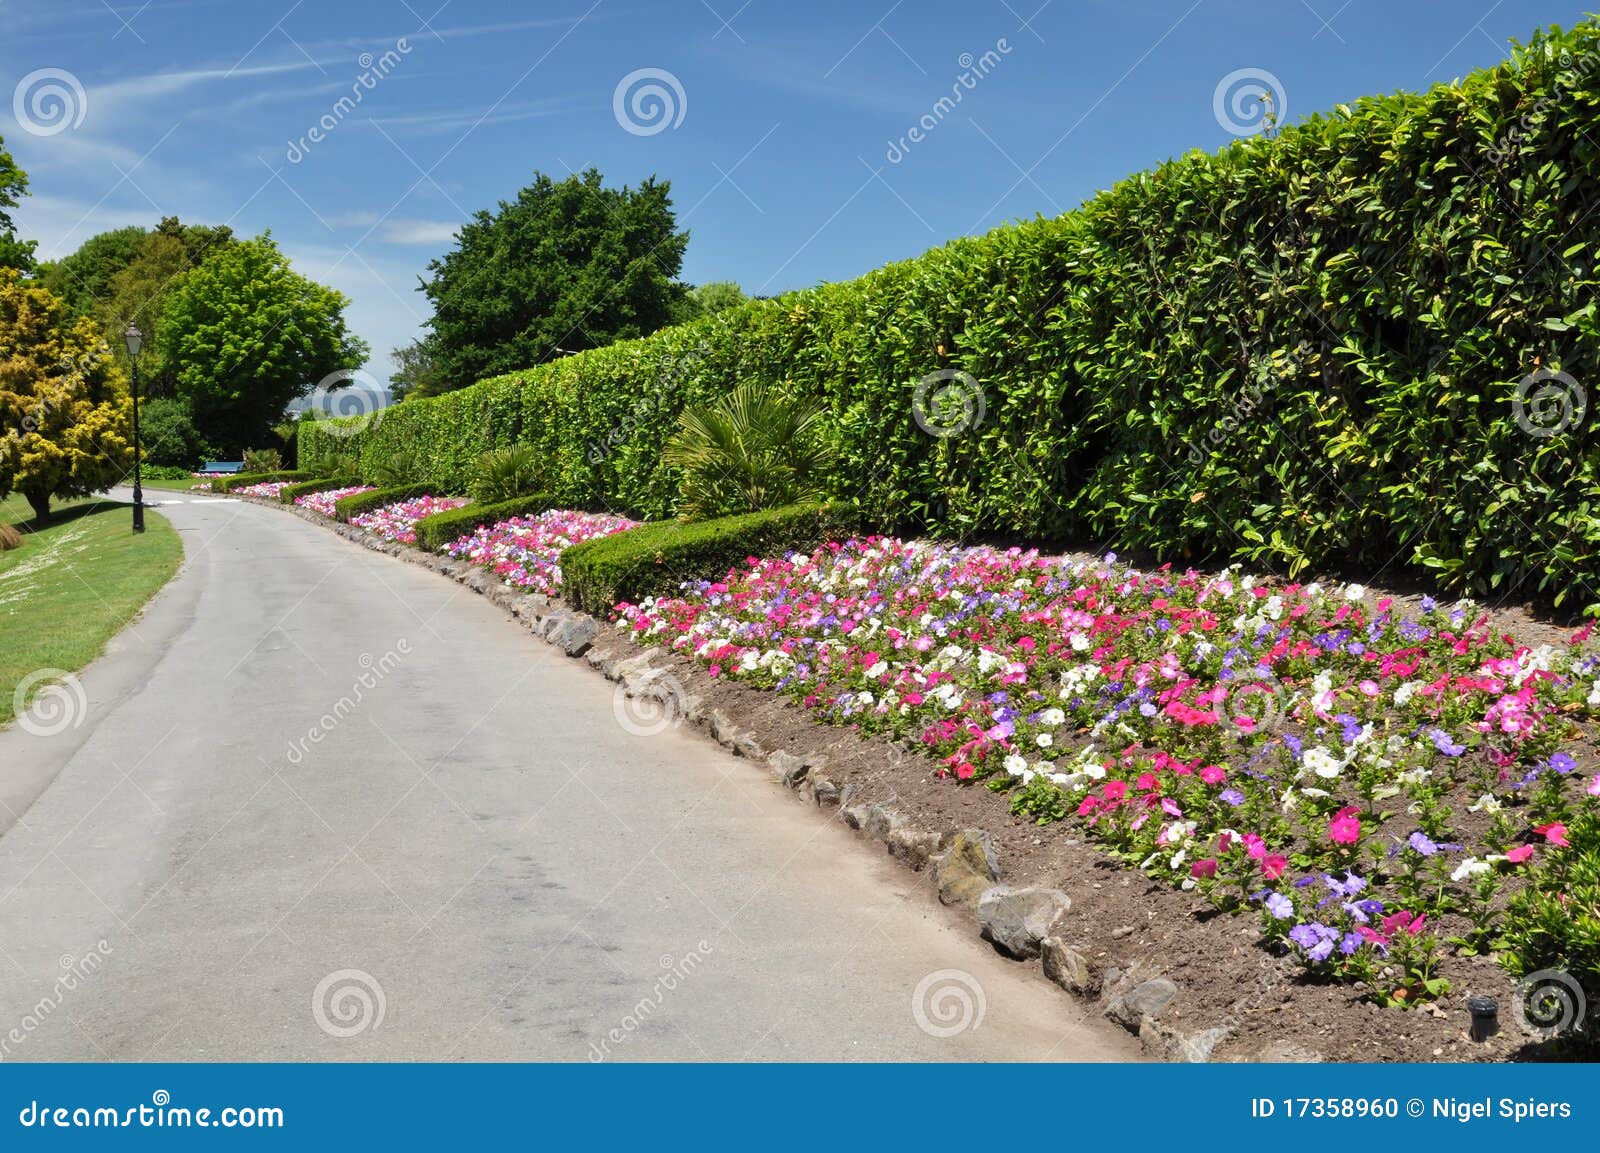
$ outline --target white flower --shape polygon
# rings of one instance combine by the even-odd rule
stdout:
[[[1476,802],[1468,807],[1470,812],[1481,812],[1489,814],[1499,813],[1503,807],[1502,803],[1491,794],[1486,793],[1480,796]]]
[[[1014,753],[1007,756],[1003,763],[1008,774],[1015,777],[1022,776],[1028,767],[1027,759]]]
[[[1086,634],[1079,631],[1074,631],[1069,637],[1069,642],[1073,650],[1077,652],[1082,652],[1087,651],[1092,647],[1089,639]]]
[[[1466,857],[1451,875],[1451,879],[1456,882],[1461,882],[1469,877],[1481,875],[1489,872],[1492,867],[1491,862],[1475,857]]]
[[[1040,723],[1049,727],[1058,727],[1066,721],[1065,713],[1060,708],[1052,707],[1043,711],[1040,715]]]
[[[1332,755],[1329,751],[1321,746],[1315,746],[1304,751],[1303,760],[1304,765],[1318,776],[1327,779],[1332,779],[1338,777],[1345,763]]]
[[[1420,682],[1408,681],[1399,686],[1392,695],[1394,704],[1403,706],[1412,698],[1420,686]]]
[[[1586,702],[1589,707],[1600,707],[1600,681],[1596,681],[1593,686]]]
[[[866,670],[865,675],[870,678],[876,679],[881,677],[887,672],[888,668],[887,661],[880,660]]]
[[[1053,738],[1051,734],[1047,733],[1038,733],[1035,737],[1035,741],[1038,746],[1042,748],[1047,748],[1053,746]]]
[[[1367,591],[1363,585],[1353,583],[1346,586],[1343,594],[1345,599],[1349,601],[1357,601],[1362,600],[1365,596]]]
[[[868,691],[863,691],[857,694],[857,701],[863,705],[870,705],[874,703],[875,699],[873,694]]]

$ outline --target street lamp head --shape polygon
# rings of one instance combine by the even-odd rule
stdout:
[[[136,324],[130,323],[124,334],[126,345],[131,358],[138,358],[142,347],[143,335]]]

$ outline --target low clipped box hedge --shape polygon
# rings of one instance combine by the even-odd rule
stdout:
[[[531,494],[511,500],[484,505],[470,505],[421,519],[416,523],[417,547],[435,553],[459,538],[470,534],[482,527],[491,526],[514,517],[534,515],[562,505],[559,499],[552,494]]]
[[[296,498],[313,493],[347,486],[353,483],[349,478],[336,478],[322,477],[290,485],[279,491],[278,500],[284,504],[293,504]]]
[[[334,505],[336,521],[347,523],[361,514],[393,504],[425,496],[438,495],[438,486],[430,484],[412,484],[372,490],[368,492],[353,494],[336,501]]]
[[[295,482],[310,479],[313,473],[297,470],[286,470],[265,473],[243,474],[213,478],[210,483],[211,491],[215,493],[228,493],[251,485],[281,481]]]
[[[597,616],[607,617],[618,603],[674,593],[686,581],[717,578],[744,564],[750,557],[769,558],[795,551],[809,551],[827,540],[848,538],[861,527],[861,512],[852,505],[836,503],[824,505],[802,505],[700,521],[674,521],[654,523],[576,545],[561,555],[564,594],[573,604]]]
[[[649,521],[675,515],[679,476],[660,456],[684,406],[710,403],[744,380],[781,384],[825,409],[839,448],[825,491],[860,502],[878,528],[948,536],[999,535],[1041,544],[1101,542],[1177,564],[1232,560],[1285,572],[1407,564],[1459,592],[1495,589],[1588,603],[1600,552],[1600,424],[1592,394],[1600,375],[1600,149],[1590,143],[1600,98],[1600,23],[1537,33],[1505,62],[1424,91],[1367,97],[1208,154],[1194,152],[1131,176],[1064,215],[1000,227],[845,282],[816,286],[385,410],[383,421],[302,423],[298,459],[314,468],[354,450],[365,464],[412,451],[435,483],[461,492],[480,452],[520,442],[535,446],[564,505],[610,507]]]

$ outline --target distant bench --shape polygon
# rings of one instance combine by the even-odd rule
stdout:
[[[243,461],[226,462],[222,461],[206,461],[201,471],[205,473],[226,474],[236,474],[241,472],[243,468]]]

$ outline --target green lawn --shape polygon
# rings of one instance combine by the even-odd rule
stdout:
[[[178,534],[163,517],[147,510],[145,535],[132,534],[130,506],[91,500],[66,503],[55,508],[48,526],[36,528],[25,500],[16,495],[0,501],[0,520],[14,525],[25,534],[22,548],[0,553],[0,726],[14,719],[16,686],[36,670],[48,668],[76,671],[94,659],[107,643],[175,572],[183,554]]]

